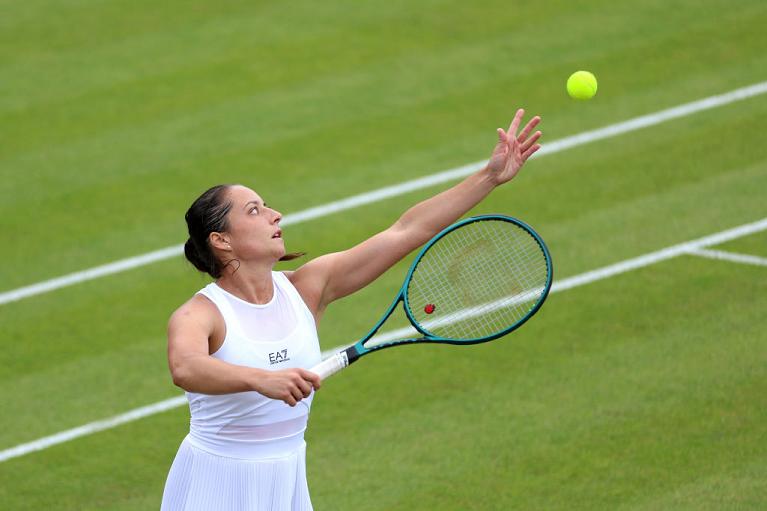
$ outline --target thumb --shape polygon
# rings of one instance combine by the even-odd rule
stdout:
[[[301,371],[301,375],[303,379],[311,383],[315,389],[319,389],[321,386],[321,377],[315,373],[311,371],[302,369]]]

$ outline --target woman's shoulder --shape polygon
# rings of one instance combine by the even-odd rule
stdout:
[[[316,322],[319,317],[319,305],[322,292],[322,288],[319,284],[318,280],[302,270],[306,265],[295,271],[287,271],[281,272],[297,291],[301,298],[315,317]]]
[[[180,324],[192,321],[199,324],[213,324],[220,316],[218,309],[211,300],[201,293],[197,293],[171,313],[169,324]]]
[[[224,321],[215,304],[203,295],[198,293],[192,297],[179,307],[171,314],[168,324],[168,340],[169,346],[180,347],[190,341],[195,342],[203,342],[207,340],[210,354],[214,352],[221,346],[226,334],[226,327]]]

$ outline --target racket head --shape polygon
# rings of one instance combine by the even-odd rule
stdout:
[[[465,219],[446,228],[429,241],[420,251],[410,268],[401,292],[405,311],[411,323],[423,335],[423,339],[408,339],[403,342],[433,342],[457,344],[471,344],[485,342],[501,337],[518,328],[538,311],[549,294],[553,279],[553,266],[550,253],[542,239],[530,226],[518,219],[503,215],[483,215]]]

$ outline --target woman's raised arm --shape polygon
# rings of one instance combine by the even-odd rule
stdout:
[[[509,181],[517,174],[528,158],[541,147],[536,143],[541,135],[541,131],[531,132],[540,121],[539,117],[533,117],[517,136],[524,110],[519,109],[508,130],[498,129],[498,142],[486,167],[449,189],[410,208],[389,228],[347,250],[319,257],[302,266],[291,275],[291,279],[318,318],[329,303],[363,288],[412,251],[419,247],[441,230],[455,221],[486,197],[495,187]]]

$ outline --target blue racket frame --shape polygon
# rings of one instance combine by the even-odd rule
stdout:
[[[455,223],[442,230],[423,246],[412,263],[398,294],[385,313],[373,328],[362,338],[353,345],[344,350],[348,358],[348,364],[352,363],[365,354],[382,349],[404,344],[431,343],[466,345],[488,342],[508,334],[522,325],[540,309],[549,294],[553,279],[553,263],[547,246],[535,230],[523,221],[509,216],[493,214],[470,217]],[[505,329],[490,336],[472,339],[453,339],[433,335],[423,328],[413,316],[408,300],[407,292],[412,276],[424,255],[436,242],[449,233],[467,224],[488,220],[498,220],[512,223],[525,230],[535,239],[546,259],[547,271],[547,280],[542,294],[537,302],[525,316]],[[379,344],[369,348],[363,345],[374,336],[385,322],[391,315],[401,301],[404,305],[404,311],[410,323],[423,337],[402,339]]]

